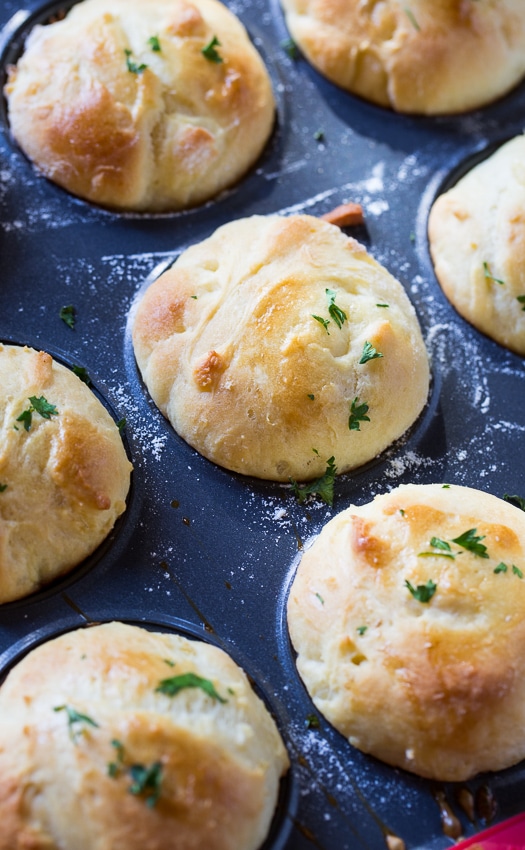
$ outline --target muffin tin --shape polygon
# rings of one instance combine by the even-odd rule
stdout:
[[[390,767],[353,749],[315,710],[297,674],[285,619],[287,592],[302,550],[328,519],[352,503],[360,504],[401,483],[442,481],[477,487],[498,495],[525,494],[525,456],[521,448],[525,426],[524,360],[483,336],[458,316],[440,290],[430,262],[426,233],[427,214],[436,195],[505,140],[521,132],[525,107],[525,83],[487,108],[461,116],[426,118],[397,115],[355,98],[322,79],[300,56],[292,57],[284,46],[288,35],[278,0],[241,0],[226,4],[241,18],[270,70],[279,111],[273,135],[257,166],[239,184],[214,201],[183,213],[151,216],[114,214],[78,200],[38,175],[10,137],[4,103],[0,117],[0,248],[2,275],[0,290],[0,340],[45,349],[67,365],[85,366],[95,391],[117,419],[126,418],[124,439],[134,466],[128,509],[108,539],[89,560],[57,583],[23,600],[0,607],[0,674],[33,646],[65,630],[116,618],[216,642],[244,667],[277,720],[292,762],[265,850],[402,850],[437,850],[523,809],[525,777],[523,765],[456,786],[432,783]],[[204,460],[179,438],[152,403],[137,371],[130,338],[129,318],[138,295],[184,248],[210,235],[221,223],[252,214],[306,212],[317,216],[348,200],[363,204],[366,225],[348,230],[403,283],[415,307],[432,361],[432,385],[427,407],[408,434],[371,463],[336,480],[333,508],[317,500],[299,506],[291,487],[235,475]],[[1,74],[18,57],[29,28],[63,10],[64,4],[3,1],[0,11]],[[59,318],[60,308],[73,304],[77,322],[72,330]]]

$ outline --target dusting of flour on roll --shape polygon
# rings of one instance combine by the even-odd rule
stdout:
[[[447,298],[462,316],[480,331],[521,356],[525,356],[525,136],[520,135],[503,144],[498,150],[469,171],[451,188],[436,199],[430,212],[428,227],[430,249],[438,280]]]
[[[179,434],[205,457],[232,471],[274,481],[309,480],[323,474],[331,457],[340,473],[373,459],[412,425],[428,400],[429,365],[416,314],[401,284],[360,245],[333,225],[308,215],[248,217],[223,225],[206,240],[189,248],[144,292],[133,318],[133,341],[137,361],[152,398]]]
[[[257,850],[267,836],[277,803],[280,778],[288,769],[288,758],[276,724],[261,699],[253,691],[245,674],[224,651],[203,642],[115,622],[72,631],[36,647],[11,670],[0,690],[0,850],[24,846],[52,850],[196,850]]]
[[[302,558],[291,588],[287,609],[290,637],[297,653],[297,668],[318,710],[356,747],[388,763],[427,778],[443,781],[464,781],[481,772],[502,770],[524,759],[525,663],[522,647],[525,636],[525,512],[493,495],[461,485],[403,485],[361,506],[352,505],[327,523]]]
[[[432,114],[464,112],[488,104],[514,87],[525,76],[525,11],[522,0],[409,0],[281,0],[290,34],[306,57],[319,72],[343,88],[370,101],[403,113]]]
[[[242,23],[219,0],[83,0],[73,6],[65,19],[32,29],[18,64],[10,68],[5,88],[11,132],[25,153],[45,176],[83,199],[123,211],[163,211],[178,210],[204,202],[239,180],[259,157],[271,133],[276,110],[269,76]]]
[[[118,518],[125,510],[130,481],[131,467],[116,423],[86,384],[69,369],[53,360],[50,354],[27,347],[0,345],[0,603],[15,600],[37,590],[55,578],[68,572],[92,553],[107,536]]]

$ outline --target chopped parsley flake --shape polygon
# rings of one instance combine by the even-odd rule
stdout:
[[[389,304],[385,303],[376,303],[376,307],[383,308],[389,308]]]
[[[6,484],[0,484],[0,493],[3,492],[7,489],[8,485]]]
[[[504,501],[505,501],[522,510],[525,511],[525,498],[521,497],[517,495],[513,495],[505,494],[503,497]]]
[[[405,585],[415,599],[422,603],[428,603],[436,592],[437,584],[430,579],[423,585],[417,585],[417,587],[413,587],[411,583],[407,580],[405,580]]]
[[[124,51],[126,58],[126,63],[128,71],[134,74],[141,74],[148,67],[147,64],[142,63],[138,65],[131,59],[132,51],[126,48]]]
[[[512,573],[517,576],[519,577],[517,578],[523,579],[523,573],[521,569],[514,565],[512,565]]]
[[[418,557],[444,557],[452,559],[455,559],[455,555],[453,554],[449,543],[436,537],[432,537],[430,541],[430,546],[441,551],[433,552],[423,552],[419,553]]]
[[[334,482],[337,471],[334,455],[327,460],[327,467],[325,473],[319,478],[303,486],[299,486],[296,481],[292,479],[291,483],[293,487],[294,493],[300,504],[304,503],[308,496],[316,495],[331,507],[333,503],[334,493]]]
[[[383,354],[376,349],[369,341],[365,341],[361,357],[359,361],[359,365],[364,364],[371,360],[383,357]]]
[[[484,275],[486,279],[491,280],[500,285],[505,285],[505,281],[501,279],[497,278],[491,274],[489,266],[487,262],[483,262]]]
[[[220,696],[217,692],[212,682],[192,672],[189,672],[161,680],[155,691],[172,697],[176,695],[184,689],[191,688],[199,688],[212,698],[222,703],[228,702],[227,700]]]
[[[127,422],[125,417],[122,417],[116,424],[119,431],[121,433],[123,432],[126,426]]]
[[[52,415],[57,415],[58,411],[54,405],[50,404],[44,396],[39,397],[31,396],[29,398],[30,406],[17,417],[16,422],[23,422],[25,431],[30,431],[32,423],[32,415],[36,412],[43,418],[49,420]]]
[[[508,567],[504,562],[500,562],[496,567],[493,572],[496,574],[503,573],[507,572],[508,568]]]
[[[358,627],[357,628],[356,630],[360,636],[364,635],[368,627],[367,625],[362,625]]]
[[[311,401],[315,400],[315,395],[310,393],[306,395]]]
[[[72,741],[75,742],[83,730],[81,730],[74,728],[76,724],[84,724],[99,728],[97,727],[100,725],[87,715],[80,713],[70,706],[66,705],[54,707],[54,712],[65,711],[67,716],[69,733]]]
[[[407,7],[404,7],[405,14],[406,14],[412,25],[416,31],[420,31],[420,27],[411,9]]]
[[[308,729],[316,729],[320,728],[320,721],[317,715],[313,714],[309,714],[306,718],[305,724]]]
[[[517,301],[521,304],[523,305],[522,308],[523,311],[525,311],[525,295],[519,295],[521,296],[517,296]]]
[[[316,591],[315,595],[321,603],[323,606],[324,604],[324,600],[322,596],[317,592]]]
[[[463,548],[482,558],[488,558],[487,547],[479,541],[484,540],[484,536],[478,536],[476,527],[468,530],[458,537],[453,539],[452,541]]]
[[[119,740],[114,739],[110,742],[116,751],[116,761],[109,762],[107,767],[108,775],[112,778],[119,776],[123,766],[124,758],[124,746]]]
[[[368,404],[364,403],[358,404],[359,398],[356,396],[354,400],[351,402],[350,413],[348,424],[349,429],[352,430],[360,431],[360,422],[369,421],[371,420],[367,415],[369,408]]]
[[[312,314],[312,318],[313,318],[323,326],[329,336],[328,326],[330,323],[330,321],[319,316]]]
[[[85,367],[78,366],[73,364],[72,370],[77,377],[88,386],[91,385],[91,380],[87,371]]]
[[[328,300],[328,310],[329,314],[337,326],[341,328],[347,317],[346,313],[339,307],[335,303],[335,299],[337,296],[337,292],[328,288],[325,290]]]
[[[299,58],[300,54],[299,50],[296,43],[292,38],[289,38],[281,41],[280,45],[286,53],[290,59],[295,60]]]
[[[144,797],[147,806],[151,808],[154,807],[160,796],[162,775],[162,765],[160,761],[156,761],[149,768],[139,764],[130,765],[129,773],[133,781],[128,790],[131,794]]]
[[[148,43],[152,50],[152,51],[157,52],[161,52],[161,47],[158,36],[152,36],[148,39]]]
[[[320,142],[324,141],[325,137],[324,131],[322,130],[316,130],[314,134],[314,139],[319,142]]]
[[[76,320],[76,311],[74,305],[68,305],[62,307],[59,312],[59,317],[70,329],[74,329],[75,324]]]
[[[210,42],[200,51],[207,60],[216,64],[219,64],[223,62],[223,59],[220,55],[216,49],[220,44],[220,42],[216,36],[214,35]]]

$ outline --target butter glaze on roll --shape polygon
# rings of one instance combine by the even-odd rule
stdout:
[[[69,369],[57,362],[47,353],[29,348],[0,344],[0,526],[0,602],[12,601],[37,590],[53,579],[68,572],[94,551],[110,532],[119,516],[125,511],[131,468],[117,425],[108,412],[86,384]],[[57,411],[43,416],[32,408],[31,397],[42,399]]]
[[[0,689],[0,850],[24,847],[39,850],[245,850],[255,850],[265,841],[277,802],[280,776],[289,768],[287,754],[274,721],[263,702],[254,693],[245,674],[224,651],[205,643],[116,622],[77,630],[40,645],[15,666]]]
[[[343,88],[372,102],[405,113],[433,114],[462,112],[483,106],[511,90],[525,76],[525,9],[521,0],[367,0],[281,0],[290,34],[312,65],[326,77]]]
[[[403,485],[361,506],[353,505],[328,522],[301,559],[288,601],[288,625],[297,656],[297,668],[317,708],[354,746],[390,764],[431,779],[462,782],[481,772],[502,770],[525,759],[524,711],[525,701],[525,512],[492,495],[460,485]],[[417,599],[431,584],[428,601]]]
[[[339,473],[370,461],[411,426],[426,403],[429,385],[428,359],[415,312],[401,284],[366,252],[365,248],[333,225],[308,215],[247,217],[224,225],[204,241],[187,249],[142,295],[133,317],[133,340],[137,361],[152,398],[179,434],[205,457],[235,472],[275,481],[308,480],[324,474],[327,460],[333,456]],[[350,426],[351,410],[367,404],[369,417]],[[367,343],[380,356],[360,363]],[[330,313],[331,306],[342,310],[345,316],[340,327]]]
[[[275,110],[270,80],[265,67],[240,21],[222,4],[214,0],[85,0],[73,6],[63,21],[33,28],[17,66],[10,68],[5,92],[12,134],[26,154],[44,175],[83,199],[123,211],[171,211],[202,203],[238,181],[260,156],[272,130]]]

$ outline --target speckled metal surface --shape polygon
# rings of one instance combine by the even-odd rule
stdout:
[[[440,850],[453,844],[447,824],[457,817],[464,836],[524,808],[525,777],[521,766],[456,787],[428,783],[357,752],[321,718],[319,728],[308,728],[307,719],[314,709],[296,672],[285,621],[286,594],[302,547],[334,513],[401,483],[441,481],[479,487],[498,495],[524,492],[525,371],[523,360],[481,335],[457,315],[438,287],[427,251],[426,224],[429,207],[440,189],[500,142],[522,131],[525,108],[525,84],[491,106],[465,116],[430,118],[400,116],[354,98],[324,80],[300,58],[291,60],[281,44],[288,35],[277,0],[237,0],[227,4],[242,19],[270,69],[278,105],[277,128],[259,164],[240,184],[214,202],[180,214],[158,216],[116,215],[76,200],[38,175],[10,138],[5,110],[0,117],[0,340],[41,347],[69,364],[86,366],[96,390],[118,418],[127,417],[126,438],[135,469],[128,510],[112,535],[90,561],[41,594],[0,607],[0,660],[3,671],[28,648],[61,631],[93,621],[119,619],[176,629],[220,644],[247,670],[274,711],[293,763],[265,850],[385,850],[388,836],[401,838],[406,848]],[[152,403],[137,373],[127,319],[137,295],[179,252],[229,220],[256,213],[304,211],[317,216],[348,199],[362,203],[367,225],[352,232],[404,284],[419,316],[432,361],[432,389],[427,408],[408,435],[365,468],[337,479],[333,509],[319,501],[299,506],[289,487],[236,476],[201,458],[177,436]],[[4,0],[0,5],[2,71],[16,58],[28,29],[59,6],[31,1],[23,6]],[[73,303],[78,318],[73,331],[60,320],[59,309]]]

